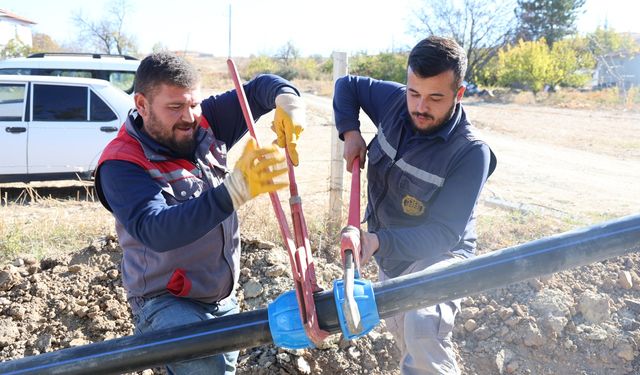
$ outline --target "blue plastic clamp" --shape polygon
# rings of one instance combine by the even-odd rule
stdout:
[[[361,321],[361,326],[362,330],[359,332],[350,332],[346,320],[343,310],[344,294],[344,283],[342,279],[338,279],[334,281],[334,297],[337,309],[339,322],[344,336],[348,339],[354,339],[365,335],[373,329],[380,321],[372,285],[369,280],[359,279],[354,279],[354,297],[359,310]]]
[[[274,342],[277,346],[289,349],[302,349],[315,347],[306,334],[300,315],[300,312],[296,296],[295,290],[291,290],[281,295],[268,305],[268,314],[270,331]]]

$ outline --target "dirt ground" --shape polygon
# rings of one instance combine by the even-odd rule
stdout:
[[[640,374],[640,257],[637,253],[465,298],[453,333],[463,374],[585,374],[589,375]],[[469,117],[479,127],[498,158],[498,168],[487,184],[479,208],[480,215],[497,215],[505,211],[519,211],[526,222],[528,213],[543,215],[552,224],[558,217],[580,226],[640,212],[640,114],[601,112],[475,102],[469,102],[466,108]],[[106,236],[74,254],[40,260],[24,257],[0,268],[0,359],[11,359],[131,334],[132,327],[119,278],[118,264],[121,251],[115,238]],[[382,324],[367,336],[355,341],[344,341],[337,334],[321,349],[290,351],[268,345],[241,351],[238,374],[397,374],[398,353],[391,337]],[[306,212],[327,208],[328,198],[332,114],[330,99],[306,94],[308,109],[308,126],[300,140],[301,162],[297,175]],[[259,309],[292,286],[285,253],[278,245],[245,235],[240,297],[243,310]],[[325,286],[341,275],[334,247],[313,244],[321,249],[317,254],[319,282]],[[258,139],[264,143],[272,139],[269,127],[270,115],[258,122]],[[363,118],[363,133],[368,140],[376,133],[373,125]],[[367,268],[365,277],[375,280],[373,268]],[[230,155],[233,161],[240,146]],[[163,373],[158,369],[145,372]]]

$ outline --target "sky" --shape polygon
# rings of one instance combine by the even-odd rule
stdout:
[[[186,50],[210,53],[216,56],[244,56],[264,54],[273,55],[290,41],[303,56],[318,55],[328,56],[334,51],[375,53],[410,47],[418,41],[418,36],[410,34],[409,25],[415,22],[415,9],[429,0],[325,0],[319,1],[289,0],[128,0],[130,8],[125,20],[125,32],[135,36],[140,53],[149,53],[157,42],[173,50]],[[53,2],[46,0],[0,0],[0,9],[8,10],[37,23],[32,30],[50,35],[58,43],[72,42],[78,30],[70,19],[74,11],[79,11],[86,20],[99,21],[113,0],[57,0]],[[619,31],[640,32],[637,16],[640,12],[640,3],[635,0],[587,0],[577,24],[579,32],[585,33],[605,24]]]

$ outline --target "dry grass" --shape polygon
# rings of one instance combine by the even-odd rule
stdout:
[[[40,198],[32,201],[22,203],[16,202],[9,202],[0,206],[0,260],[10,260],[19,255],[30,255],[38,258],[56,253],[77,250],[85,247],[97,238],[114,232],[114,222],[112,217],[99,203],[72,199],[61,200],[50,198]]]

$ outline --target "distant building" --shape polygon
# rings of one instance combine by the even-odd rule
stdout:
[[[594,76],[594,84],[598,87],[607,87],[618,86],[624,84],[625,87],[636,86],[640,86],[640,53],[629,54],[617,53],[601,56],[598,60]],[[640,42],[640,34],[635,34],[631,35],[636,41]]]
[[[32,46],[32,35],[31,26],[36,24],[36,23],[23,17],[17,15],[4,9],[0,9],[0,49],[4,48],[9,41],[13,39],[17,39],[25,45]]]

